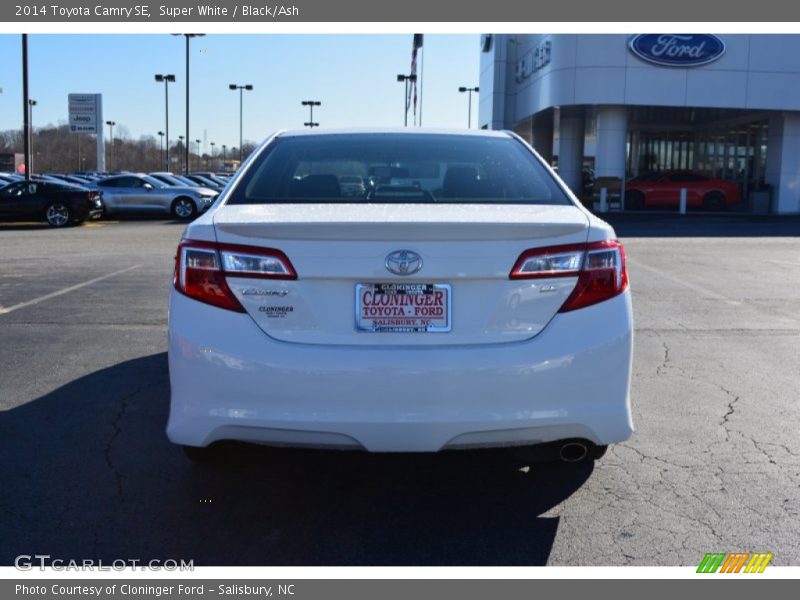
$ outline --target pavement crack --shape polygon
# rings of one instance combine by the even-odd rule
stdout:
[[[783,450],[790,456],[795,457],[800,456],[797,452],[793,451],[789,446],[785,444],[781,444],[773,442],[759,442],[753,439],[754,444],[760,448],[761,446],[774,447],[779,448]]]
[[[760,452],[766,457],[770,464],[777,465],[778,463],[774,458],[772,454],[762,447],[762,446],[766,444],[756,441],[752,436],[750,439],[756,449]]]
[[[117,412],[111,422],[112,433],[105,447],[104,452],[105,461],[107,466],[114,476],[117,492],[121,503],[125,503],[125,498],[121,474],[119,470],[112,459],[112,452],[115,441],[122,431],[120,424],[127,410],[130,399],[141,392],[143,388],[139,387],[129,394],[122,396]]]
[[[735,405],[740,400],[740,396],[738,396],[729,390],[721,386],[717,386],[732,399],[727,404],[725,413],[722,417],[720,424],[725,431],[726,437],[726,441],[730,441],[731,428],[729,426],[730,417],[735,413]]]
[[[659,376],[664,374],[670,362],[670,351],[669,347],[666,342],[662,341],[662,343],[664,350],[664,356],[661,364],[656,368],[656,374]]]

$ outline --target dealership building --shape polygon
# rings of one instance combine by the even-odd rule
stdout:
[[[654,171],[689,170],[739,183],[743,199],[735,210],[781,214],[800,214],[800,35],[713,35],[709,34],[577,35],[482,35],[481,46],[479,123],[482,128],[513,130],[530,142],[543,158],[556,165],[562,178],[577,193],[584,191],[587,172],[595,177],[624,180]]]

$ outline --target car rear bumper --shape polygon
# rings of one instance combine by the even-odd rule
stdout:
[[[629,292],[595,306],[557,315],[539,335],[525,342],[466,346],[402,347],[328,346],[279,342],[264,334],[248,315],[222,310],[197,302],[172,290],[170,303],[169,362],[172,395],[167,434],[174,443],[201,447],[219,440],[241,440],[267,444],[351,448],[382,452],[425,452],[453,448],[534,444],[569,438],[585,438],[598,445],[625,441],[632,433],[629,394],[632,347],[632,318]]]

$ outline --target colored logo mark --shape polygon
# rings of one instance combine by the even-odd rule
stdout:
[[[773,557],[773,553],[706,553],[699,565],[696,572],[699,573],[737,573],[741,572],[746,573],[763,573]]]

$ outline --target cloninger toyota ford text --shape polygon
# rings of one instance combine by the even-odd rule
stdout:
[[[207,457],[214,441],[235,440],[265,444],[366,450],[373,452],[433,452],[449,449],[545,445],[556,447],[563,461],[599,459],[609,444],[626,440],[633,431],[629,397],[632,352],[632,312],[624,252],[611,227],[585,210],[553,172],[522,139],[510,132],[401,131],[280,132],[267,140],[247,160],[218,203],[188,226],[178,249],[169,309],[169,363],[172,398],[167,433],[192,458]]]

